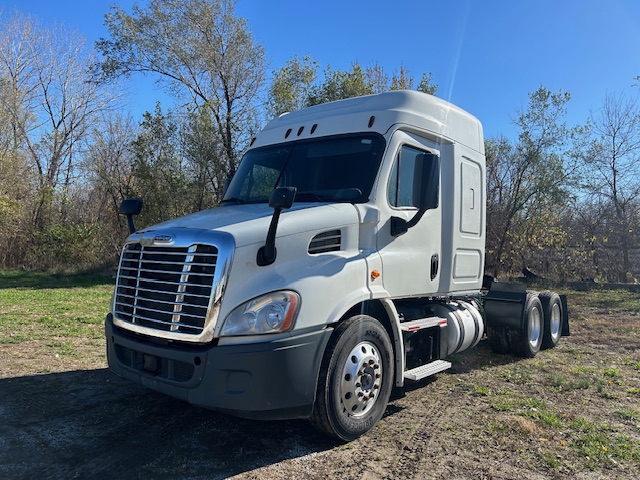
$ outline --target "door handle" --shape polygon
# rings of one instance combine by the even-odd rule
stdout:
[[[433,280],[435,279],[438,273],[439,265],[439,256],[438,254],[434,254],[431,258],[430,278]]]

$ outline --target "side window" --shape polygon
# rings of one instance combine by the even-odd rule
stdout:
[[[424,154],[424,152],[413,147],[403,145],[396,159],[391,175],[389,186],[388,199],[391,206],[398,207],[413,207],[413,190],[416,156]]]

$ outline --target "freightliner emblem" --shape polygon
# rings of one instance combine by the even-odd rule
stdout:
[[[156,244],[160,243],[165,244],[169,244],[174,243],[174,236],[170,235],[156,235],[153,240],[153,243]]]

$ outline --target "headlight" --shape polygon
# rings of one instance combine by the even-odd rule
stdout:
[[[220,336],[251,335],[269,333],[278,333],[286,331],[291,328],[296,317],[300,301],[299,295],[291,291],[281,291],[264,295],[242,304],[231,312],[225,320]]]

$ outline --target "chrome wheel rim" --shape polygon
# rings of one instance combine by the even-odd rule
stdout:
[[[535,307],[531,310],[529,316],[529,323],[528,327],[529,337],[529,343],[531,348],[535,350],[540,342],[542,325],[542,316],[539,308]]]
[[[347,357],[342,372],[342,377],[340,383],[340,396],[344,410],[349,416],[359,417],[368,413],[374,406],[380,393],[383,377],[380,355],[377,348],[369,342],[361,342],[354,347]]]
[[[561,312],[560,307],[558,303],[554,303],[552,307],[551,313],[550,326],[550,331],[551,337],[555,343],[560,336],[561,320]]]

